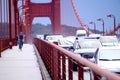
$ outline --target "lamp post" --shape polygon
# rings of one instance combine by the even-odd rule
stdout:
[[[94,22],[90,22],[89,24],[93,24],[94,26],[94,33],[96,33],[96,24]]]
[[[115,16],[111,14],[110,14],[106,16],[114,19],[114,34],[115,32],[116,20]]]
[[[97,19],[97,21],[102,21],[103,33],[104,36],[104,20],[102,18],[98,18],[100,19]]]
[[[87,27],[88,31],[87,36],[90,34],[90,30],[89,26],[85,24],[84,26]]]

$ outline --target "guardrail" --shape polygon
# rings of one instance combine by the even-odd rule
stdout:
[[[77,63],[76,64],[78,69],[76,73],[78,74],[76,79],[74,80],[85,80],[84,77],[84,67],[86,66],[90,68],[91,72],[93,72],[93,75],[94,79],[92,80],[101,80],[102,76],[103,77],[107,78],[107,80],[120,80],[120,78],[117,74],[113,73],[101,68],[95,64],[91,62],[86,59],[75,54],[60,47],[59,46],[52,43],[50,43],[47,41],[36,38],[34,39],[34,43],[39,52],[39,53],[42,58],[49,73],[52,79],[53,80],[73,80],[74,76],[73,75],[74,71],[73,70],[73,62]],[[68,60],[68,65],[67,63]]]
[[[0,58],[1,56],[1,52],[4,50],[8,48],[10,48],[9,38],[0,38]],[[17,45],[17,40],[14,38],[13,37],[11,45],[14,46],[12,45]]]
[[[1,52],[9,47],[9,39],[0,39],[0,58],[1,56]]]

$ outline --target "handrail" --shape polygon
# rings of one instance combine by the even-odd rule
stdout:
[[[73,74],[72,67],[73,61],[74,59],[77,63],[78,69],[78,80],[84,80],[83,75],[85,74],[83,74],[84,72],[83,67],[86,66],[88,67],[93,71],[94,75],[94,80],[100,80],[100,77],[104,77],[103,76],[107,78],[107,80],[120,80],[120,77],[118,76],[114,73],[113,73],[101,68],[95,64],[91,62],[84,58],[77,55],[72,52],[66,50],[60,47],[59,46],[52,43],[50,43],[47,41],[41,39],[35,38],[34,41],[34,43],[38,50],[40,55],[42,58],[48,71],[51,76],[52,80],[66,80],[68,77],[68,80],[73,80]],[[67,66],[66,60],[68,59],[68,63],[69,65]]]

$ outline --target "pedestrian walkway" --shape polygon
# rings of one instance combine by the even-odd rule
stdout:
[[[37,59],[35,54],[33,46],[29,44],[25,44],[24,43],[23,48],[22,50],[19,50],[18,46],[14,46],[12,49],[8,49],[6,50],[1,53],[2,55],[2,57],[0,59],[0,80],[42,80],[41,74],[38,63],[37,64]]]

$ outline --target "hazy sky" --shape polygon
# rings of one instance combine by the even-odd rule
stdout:
[[[74,0],[74,1],[76,5],[77,11],[78,11],[81,18],[83,22],[91,28],[93,29],[93,25],[88,23],[91,21],[92,21],[96,23],[96,28],[100,30],[102,30],[102,22],[96,20],[96,19],[101,18],[104,20],[105,27],[105,31],[106,29],[109,30],[111,28],[113,28],[113,18],[109,18],[105,15],[112,14],[116,17],[116,24],[120,23],[120,0]],[[71,25],[73,26],[80,27],[80,26],[74,13],[73,10],[71,3],[71,0],[60,0],[61,2],[61,24]],[[39,23],[50,24],[50,22],[48,18],[47,19],[45,18],[46,19],[40,18],[42,19],[38,18],[40,19],[34,19],[33,23]],[[33,1],[36,2],[49,2],[52,0],[31,0],[33,3]]]

